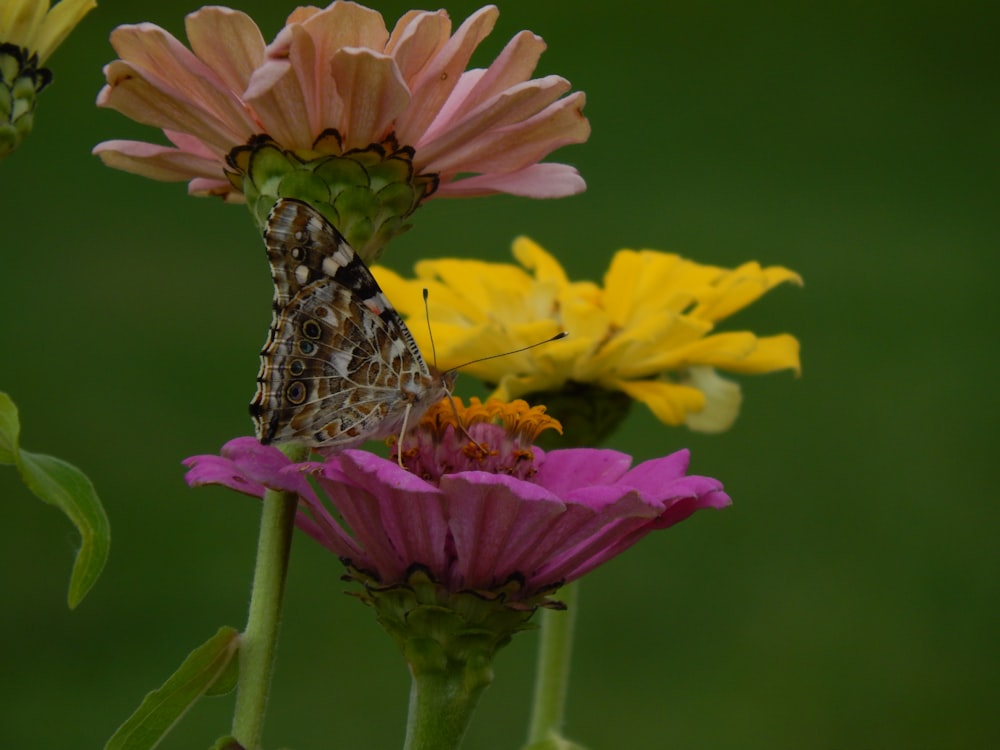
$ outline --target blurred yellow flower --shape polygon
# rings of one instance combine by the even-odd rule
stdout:
[[[0,5],[0,44],[8,44],[27,50],[28,56],[38,55],[37,65],[41,66],[88,12],[97,6],[95,0],[63,0],[51,8],[49,0],[4,0]]]
[[[52,73],[42,65],[88,11],[97,5],[94,0],[65,0],[50,8],[49,0],[0,0],[0,160],[16,150],[32,130],[38,94],[52,81]]]
[[[469,365],[463,371],[496,386],[492,395],[505,401],[545,393],[544,403],[551,404],[551,394],[587,387],[624,394],[647,405],[661,422],[707,432],[727,430],[738,414],[741,400],[739,385],[716,374],[716,369],[749,375],[787,369],[800,373],[799,342],[789,334],[760,336],[748,331],[714,333],[717,322],[746,307],[781,282],[801,283],[800,277],[789,269],[749,262],[732,270],[699,264],[674,254],[650,250],[618,250],[601,286],[589,281],[570,281],[558,261],[532,240],[518,238],[512,250],[520,265],[451,259],[418,261],[415,280],[406,280],[385,268],[372,269],[386,294],[403,314],[420,320],[424,314],[421,289],[428,288],[430,324],[441,364],[448,366],[525,347],[566,329],[569,338],[532,350]],[[426,324],[411,324],[412,332],[425,353],[431,352]]]

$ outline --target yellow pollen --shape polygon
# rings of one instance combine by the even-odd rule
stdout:
[[[457,429],[461,427],[467,429],[476,423],[488,423],[501,424],[508,435],[532,442],[546,429],[553,429],[562,435],[562,426],[557,420],[545,414],[545,406],[531,406],[523,400],[518,399],[508,403],[497,399],[489,399],[484,403],[475,397],[470,398],[468,406],[464,405],[461,398],[454,397],[454,406],[447,399],[443,399],[431,407],[421,420],[421,427],[440,435],[449,425]]]

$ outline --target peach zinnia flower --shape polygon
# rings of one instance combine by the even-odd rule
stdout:
[[[160,27],[147,23],[121,26],[111,34],[111,43],[121,58],[105,67],[107,83],[98,96],[98,105],[113,108],[139,122],[161,128],[172,146],[124,140],[102,142],[94,150],[107,165],[160,180],[188,181],[191,194],[217,194],[234,201],[244,200],[242,180],[232,178],[234,148],[268,142],[307,161],[332,147],[339,155],[381,144],[381,151],[410,155],[414,173],[434,177],[415,202],[435,191],[439,196],[469,196],[502,192],[538,198],[567,196],[584,190],[585,184],[573,166],[538,161],[560,146],[585,141],[590,127],[581,113],[585,98],[581,91],[567,95],[571,84],[560,76],[530,77],[546,44],[528,30],[517,33],[488,69],[465,69],[474,50],[493,28],[500,11],[490,5],[473,14],[453,33],[447,12],[409,11],[389,33],[380,13],[355,3],[338,1],[325,8],[299,7],[290,14],[286,25],[268,46],[250,16],[225,7],[206,7],[186,16],[189,49]]]

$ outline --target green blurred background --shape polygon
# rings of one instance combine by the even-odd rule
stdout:
[[[569,3],[503,2],[499,25],[474,62],[484,64],[518,30],[530,27],[550,43],[538,72],[563,74],[587,94],[593,138],[552,158],[577,164],[590,186],[583,196],[539,203],[510,197],[431,202],[416,214],[414,230],[393,244],[385,261],[404,272],[423,256],[508,258],[512,237],[526,233],[557,254],[574,277],[599,278],[615,248],[644,246],[680,252],[701,262],[732,266],[750,258],[799,270],[807,286],[777,289],[726,326],[765,333],[792,332],[802,341],[804,373],[743,378],[745,410],[732,432],[712,438],[664,428],[638,408],[612,444],[645,459],[688,445],[694,471],[722,478],[736,503],[648,539],[585,580],[567,732],[589,747],[928,750],[998,746],[998,557],[995,470],[998,208],[998,5],[984,2]],[[56,82],[41,98],[36,130],[20,151],[1,164],[0,383],[21,408],[24,447],[72,460],[94,479],[111,518],[114,544],[104,576],[76,612],[66,611],[65,594],[76,537],[65,519],[27,494],[9,468],[0,473],[4,520],[0,526],[0,747],[97,749],[154,685],[221,624],[244,624],[259,515],[254,501],[218,489],[187,490],[179,461],[251,430],[246,410],[271,312],[265,255],[245,208],[187,196],[184,188],[105,169],[88,151],[100,140],[127,137],[159,141],[154,131],[93,106],[114,25],[148,19],[179,35],[193,3],[104,0],[51,60]],[[266,734],[268,747],[355,749],[400,747],[409,685],[404,665],[367,610],[342,593],[339,562],[303,536],[295,543],[282,639]],[[467,741],[468,750],[518,747],[526,724],[536,635],[528,632],[505,650]],[[200,748],[228,729],[231,697],[201,703],[161,747]],[[241,3],[271,39],[292,5],[260,0]],[[457,0],[447,7],[457,24],[477,6]],[[378,5],[392,23],[407,6],[387,1]]]

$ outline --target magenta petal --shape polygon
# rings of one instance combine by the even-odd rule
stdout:
[[[636,493],[612,486],[579,488],[566,497],[566,510],[535,544],[524,552],[519,563],[519,569],[535,584],[546,585],[563,578],[561,572],[553,567],[553,560],[564,560],[571,551],[590,544],[601,545],[604,536],[624,519],[636,519],[629,528],[644,524],[657,515],[659,510],[642,501]]]
[[[208,455],[191,456],[182,462],[190,468],[184,478],[191,487],[209,484],[219,484],[253,496],[262,497],[269,486],[281,483],[280,470],[291,463],[287,457],[274,447],[262,446],[254,437],[241,437],[230,441],[223,446],[220,456]]]
[[[360,568],[371,568],[372,564],[361,547],[340,524],[316,493],[312,493],[302,498],[304,506],[297,515],[296,523],[299,528],[336,554],[340,558],[354,561]],[[307,473],[310,466],[316,471],[334,471],[334,469],[318,464],[301,464],[288,468]],[[345,480],[344,485],[350,485]]]
[[[534,481],[560,496],[577,488],[598,485],[612,484],[625,475],[632,463],[632,458],[626,454],[606,449],[574,448],[554,450],[546,453]]]
[[[690,452],[685,448],[670,455],[646,461],[636,466],[621,477],[621,483],[638,489],[649,496],[662,496],[662,490],[672,482],[677,479],[685,476],[690,460]]]
[[[618,554],[614,551],[622,538],[629,537],[638,530],[646,527],[661,511],[642,500],[638,492],[617,488],[596,488],[592,491],[609,494],[616,491],[618,496],[609,502],[607,498],[591,497],[590,504],[603,506],[595,513],[589,523],[578,532],[574,539],[556,554],[552,555],[538,571],[541,579],[570,581],[578,576],[572,575],[585,561],[596,560],[598,564]]]
[[[185,480],[189,486],[194,487],[214,484],[226,487],[242,493],[261,498],[265,495],[267,488],[261,484],[252,481],[239,470],[232,461],[213,455],[196,455],[183,460],[184,465],[190,467],[185,476]]]
[[[539,486],[504,475],[493,475],[482,472],[465,472],[441,478],[441,488],[446,496],[456,554],[456,584],[463,587],[486,588],[502,583],[511,573],[519,570],[522,555],[536,540],[540,529],[548,528],[551,520],[565,512],[565,506],[556,496]]]
[[[413,564],[424,565],[437,575],[446,574],[448,558],[447,540],[447,524],[438,489],[412,474],[401,469],[395,463],[362,451],[346,450],[329,460],[318,480],[369,559],[373,568],[386,580],[397,579]]]

